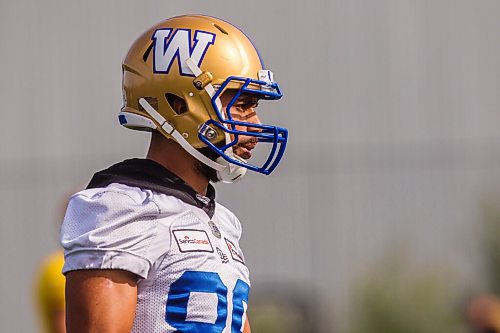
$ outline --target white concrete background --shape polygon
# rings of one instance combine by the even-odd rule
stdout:
[[[291,285],[318,296],[317,302],[339,319],[349,315],[347,308],[351,284],[395,238],[405,243],[416,263],[443,265],[454,274],[456,286],[478,285],[482,282],[481,266],[473,236],[480,218],[480,200],[484,195],[500,191],[500,84],[499,1],[489,0],[368,0],[291,2],[287,1],[114,1],[1,0],[0,5],[0,95],[2,120],[0,126],[0,263],[0,332],[36,332],[36,324],[32,311],[31,298],[33,275],[42,256],[57,248],[57,231],[65,195],[86,184],[93,172],[125,157],[144,156],[148,135],[122,129],[115,119],[121,104],[121,61],[132,41],[149,26],[162,19],[184,13],[204,13],[229,20],[251,36],[286,93],[282,102],[265,105],[264,121],[280,123],[290,129],[289,149],[276,173],[267,177],[252,174],[235,186],[218,186],[220,200],[240,215],[245,231],[242,243],[256,288],[271,284]],[[327,321],[321,325],[321,332],[332,332],[333,324]]]

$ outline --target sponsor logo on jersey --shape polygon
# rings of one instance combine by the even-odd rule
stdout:
[[[220,257],[223,264],[225,264],[229,262],[229,258],[228,257],[220,248],[216,247],[216,250]]]
[[[163,28],[155,31],[152,37],[154,50],[153,51],[153,68],[155,73],[161,73],[168,74],[173,63],[177,60],[180,75],[187,76],[195,76],[186,63],[187,59],[191,58],[196,65],[200,67],[204,57],[207,52],[209,47],[214,44],[216,35],[209,32],[198,30],[194,31],[194,38],[190,29],[177,29],[174,31],[170,28]]]
[[[241,252],[235,245],[235,244],[226,238],[224,238],[231,255],[231,256],[234,260],[244,264],[244,261],[243,256]]]
[[[178,245],[180,252],[214,252],[213,248],[207,233],[203,230],[187,229],[179,229],[173,231],[174,237]]]

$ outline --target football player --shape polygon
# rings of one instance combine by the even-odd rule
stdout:
[[[35,292],[36,305],[43,327],[43,332],[48,333],[65,333],[65,300],[64,296],[65,292],[65,277],[61,272],[64,261],[63,251],[59,251],[50,255],[45,258],[36,277]]]
[[[61,231],[61,241],[65,251],[65,262],[63,271],[66,275],[67,332],[163,332],[251,332],[246,315],[250,287],[249,274],[239,242],[241,235],[241,224],[233,213],[215,201],[215,191],[210,182],[233,182],[242,178],[248,169],[263,174],[270,174],[281,160],[287,141],[287,130],[278,126],[262,124],[256,112],[259,100],[277,100],[283,97],[271,71],[265,69],[259,54],[249,39],[239,29],[224,21],[203,15],[190,15],[171,18],[154,25],[134,42],[123,62],[123,88],[124,106],[119,115],[119,122],[127,128],[153,132],[146,159],[132,159],[123,161],[95,174],[86,189],[71,197]],[[260,163],[249,162],[256,146],[269,148]]]

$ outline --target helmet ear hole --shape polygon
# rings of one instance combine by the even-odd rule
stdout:
[[[165,93],[165,97],[169,105],[174,112],[179,115],[186,113],[188,110],[186,102],[184,99],[174,94],[169,93]]]

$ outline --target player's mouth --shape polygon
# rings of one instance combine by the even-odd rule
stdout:
[[[252,157],[252,153],[251,150],[255,149],[256,143],[254,143],[250,142],[242,145],[238,145],[235,149],[235,153],[240,157],[246,160],[250,159]]]

